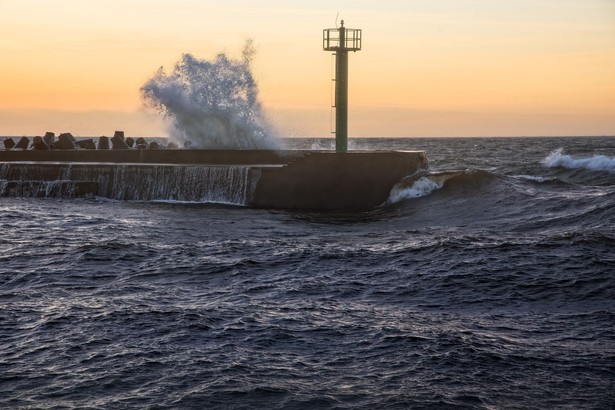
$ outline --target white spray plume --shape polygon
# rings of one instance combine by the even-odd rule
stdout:
[[[194,147],[208,149],[277,149],[282,145],[265,118],[258,97],[258,88],[251,71],[251,64],[255,51],[250,39],[245,45],[241,61],[230,59],[226,54],[220,53],[212,60],[200,60],[189,54],[183,54],[171,73],[167,73],[162,66],[152,78],[143,85],[141,91],[145,104],[159,111],[166,118],[169,128],[170,138],[180,143],[190,142]]]

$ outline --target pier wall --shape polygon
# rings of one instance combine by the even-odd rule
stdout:
[[[425,153],[420,151],[389,151],[336,153],[328,151],[206,150],[179,149],[175,150],[100,150],[0,151],[0,196],[74,196],[93,195],[132,200],[177,200],[232,203],[260,208],[316,210],[363,210],[377,207],[387,200],[393,186],[405,177],[429,166]]]

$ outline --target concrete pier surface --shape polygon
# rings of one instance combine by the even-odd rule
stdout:
[[[165,200],[199,200],[188,194],[197,190],[207,202],[207,190],[216,190],[218,201],[260,208],[308,210],[368,210],[383,204],[388,198],[392,188],[405,177],[428,167],[427,157],[423,151],[361,151],[338,153],[331,151],[269,150],[209,150],[187,149],[165,150],[48,150],[0,151],[0,195],[7,196],[33,195],[44,196],[50,192],[57,196],[72,196],[95,195],[120,199]],[[62,189],[50,189],[54,181],[62,183]],[[241,196],[234,195],[233,190],[242,190]],[[74,183],[74,190],[66,186]],[[40,187],[33,191],[33,186]]]

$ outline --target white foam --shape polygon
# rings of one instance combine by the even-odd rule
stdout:
[[[190,142],[195,148],[216,149],[271,149],[280,148],[282,144],[264,116],[258,97],[258,87],[251,70],[251,61],[255,51],[249,41],[243,52],[243,60],[234,60],[221,53],[211,60],[200,60],[189,54],[184,54],[169,74],[162,67],[141,89],[145,104],[160,112],[168,122],[170,138],[180,143]]]
[[[514,178],[523,179],[535,182],[544,183],[542,182],[553,181],[557,178],[550,177],[548,177],[529,175],[516,175],[518,176],[514,176]]]
[[[575,158],[569,155],[562,153],[564,149],[560,148],[550,153],[543,161],[543,164],[549,167],[562,167],[570,169],[585,169],[595,171],[600,171],[615,172],[615,157],[608,157],[604,155],[595,155],[588,157]]]
[[[443,186],[443,181],[435,181],[426,176],[423,176],[415,181],[410,187],[405,186],[405,184],[399,184],[394,187],[391,192],[387,203],[396,203],[403,200],[422,197],[426,196],[439,189]]]
[[[203,200],[199,201],[193,201],[171,200],[152,200],[147,202],[155,203],[173,205],[202,205],[206,204],[215,205],[227,205],[239,207],[244,207],[247,205],[241,204],[237,204],[232,202],[226,201]],[[134,202],[140,202],[139,200]]]

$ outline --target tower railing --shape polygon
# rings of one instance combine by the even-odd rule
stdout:
[[[323,29],[323,50],[328,51],[337,51],[341,49],[349,51],[357,51],[361,50],[362,30],[360,29],[353,29],[343,27],[339,28]],[[341,30],[345,30],[342,47],[340,47],[341,37]]]

